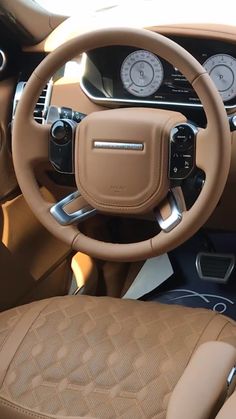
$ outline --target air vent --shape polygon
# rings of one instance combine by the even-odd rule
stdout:
[[[49,81],[42,91],[40,96],[35,107],[34,114],[34,119],[40,124],[44,124],[45,122],[45,118],[46,112],[50,103],[51,94],[52,88],[52,81]],[[13,105],[13,112],[12,119],[14,119],[15,111],[24,89],[26,82],[22,81],[17,84]]]

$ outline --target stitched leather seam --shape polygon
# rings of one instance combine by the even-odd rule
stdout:
[[[16,405],[2,398],[0,398],[0,405],[10,408],[14,409],[16,411],[22,414],[22,413],[28,416],[29,417],[40,419],[51,419],[56,417],[54,416],[50,416],[42,414],[36,412],[32,412],[22,407]]]
[[[18,313],[19,318],[12,328],[10,326],[9,330],[10,328],[10,333],[7,334],[2,343],[0,347],[0,351],[1,351],[3,347],[5,344],[5,343],[9,336],[12,332],[13,328],[14,330],[16,326],[17,327],[18,322],[20,321],[22,317],[25,313],[24,311],[21,315],[21,313]]]
[[[210,320],[208,321],[209,320],[205,317],[202,319],[200,317],[199,322],[201,322],[201,324],[203,319],[203,323],[209,323],[204,327],[204,324],[203,325],[204,329],[205,331],[207,327],[210,322],[214,320],[212,319],[216,319],[216,316],[213,312],[211,315],[209,311]],[[201,332],[197,334],[198,336],[198,334],[202,335]],[[139,317],[137,317],[137,322],[139,319]],[[195,336],[196,341],[198,337]],[[146,303],[140,303],[143,305]],[[222,324],[220,321],[220,325],[222,326]],[[44,413],[39,412],[43,415]],[[62,307],[61,310],[64,310]],[[152,320],[155,321],[155,318]],[[89,309],[89,313],[90,315],[90,311]],[[40,416],[38,417],[41,419]],[[225,322],[225,320],[222,321]],[[33,417],[32,414],[31,417]],[[134,307],[135,309],[135,304]],[[113,315],[112,312],[111,314]],[[36,415],[35,418],[37,417]],[[94,318],[93,316],[92,318]],[[47,412],[46,414],[48,414]],[[78,417],[76,418],[78,419]],[[64,308],[64,305],[63,306]],[[119,313],[119,310],[118,311]],[[116,311],[115,312],[116,314]],[[119,319],[119,316],[118,317]],[[142,325],[142,322],[141,323]],[[216,330],[217,332],[217,329]]]
[[[229,321],[227,321],[223,327],[221,329],[217,336],[216,340],[218,340],[218,339],[222,333],[225,328],[230,324],[233,324]]]
[[[71,245],[72,249],[74,249],[74,246],[78,238],[81,234],[81,233],[78,227],[78,234],[74,235],[76,236],[74,237]],[[86,236],[85,236],[86,238],[88,237]]]
[[[215,320],[216,316],[218,316],[217,313],[215,313],[212,318],[208,321],[206,325],[199,336],[195,345],[192,350],[188,359],[186,363],[186,365],[185,369],[189,363],[191,359],[193,354],[195,351],[197,347],[199,342],[207,329],[211,323],[212,322]]]
[[[206,71],[202,72],[202,73],[197,75],[192,81],[192,83],[191,83],[194,88],[194,82],[195,84],[198,80],[199,79],[203,76],[209,73],[206,72],[208,71]]]
[[[1,351],[6,342],[6,341],[11,333],[12,333],[12,328],[10,328],[10,333],[7,334],[2,343],[0,347],[0,351]],[[14,330],[20,320],[24,314],[25,313],[23,313],[18,320],[16,324],[13,328]]]
[[[20,341],[17,346],[18,347],[14,348],[14,353],[10,361],[9,361],[6,369],[2,371],[0,370],[0,386],[2,387],[3,384],[8,371],[10,366],[24,339],[26,335],[30,329],[33,324],[37,319],[45,308],[50,304],[50,299],[46,302],[45,300],[43,306],[37,313],[36,317],[33,317],[31,322],[30,323],[27,328],[27,330],[24,330],[24,334],[20,336]],[[8,337],[6,343],[8,342],[14,333],[20,323],[29,313],[32,308],[30,307],[21,317],[17,323]],[[2,354],[2,351],[4,351],[4,347],[3,347],[0,353],[0,358]]]
[[[75,416],[71,417],[71,416],[68,417],[53,415],[48,416],[47,414],[34,412],[24,408],[25,407],[15,405],[15,404],[7,400],[0,397],[0,405],[4,406],[8,408],[12,408],[13,409],[21,414],[23,413],[29,417],[39,419],[82,419],[82,417],[80,416]],[[88,416],[85,417],[88,419],[95,419],[95,418]]]
[[[221,29],[217,30],[210,28],[211,29],[203,28],[205,29],[199,28],[193,28],[187,25],[186,26],[178,25],[177,29],[176,27],[175,29],[180,32],[184,30],[185,32],[187,29],[188,33],[188,37],[190,32],[191,32],[191,34],[196,32],[197,31],[200,35],[204,32],[205,32],[209,35],[210,34],[215,34],[213,35],[217,37],[218,40],[219,35],[225,35],[233,37],[232,36],[232,32],[229,32]],[[165,29],[170,31],[172,29],[173,31],[173,27],[171,27],[167,25],[166,27],[165,25]],[[154,32],[156,31],[156,28],[152,26],[153,27],[148,27],[148,29]],[[164,35],[166,34],[162,32],[159,33]]]

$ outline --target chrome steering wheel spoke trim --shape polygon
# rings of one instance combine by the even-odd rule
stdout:
[[[77,198],[81,196],[80,192],[78,190],[67,196],[57,203],[50,208],[50,212],[53,217],[55,218],[58,223],[64,226],[69,225],[75,223],[79,223],[90,217],[94,216],[97,212],[97,210],[91,206],[89,204],[82,208],[72,213],[69,213],[64,210],[64,207],[72,202]]]
[[[171,213],[166,219],[163,219],[163,218],[158,208],[156,208],[154,212],[155,216],[156,219],[159,225],[162,230],[163,231],[167,233],[174,229],[182,221],[184,208],[178,196],[178,192],[177,194],[174,188],[173,190],[169,191],[167,198],[170,207]]]

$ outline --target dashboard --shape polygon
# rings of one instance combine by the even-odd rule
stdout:
[[[165,105],[170,106],[201,107],[200,101],[191,85],[178,69],[160,57],[155,55],[150,52],[127,46],[105,47],[89,51],[83,58],[83,71],[80,85],[88,97],[98,103],[108,102],[123,104],[145,104],[154,106]],[[234,108],[236,104],[236,48],[234,43],[213,40],[181,37],[172,37],[173,40],[182,46],[194,56],[204,67],[214,82],[227,109]]]

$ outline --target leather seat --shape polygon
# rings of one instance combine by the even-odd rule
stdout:
[[[113,418],[131,419],[148,418],[162,419],[166,417],[167,407],[171,394],[197,347],[207,341],[224,341],[236,346],[236,330],[235,323],[225,317],[204,309],[193,309],[177,306],[99,297],[77,296],[65,296],[36,302],[4,312],[0,316],[0,419],[22,419],[31,418],[38,419],[79,417],[108,419]]]

